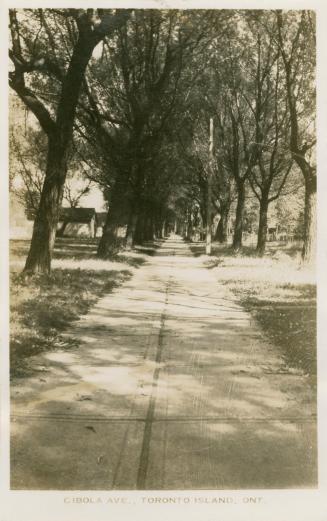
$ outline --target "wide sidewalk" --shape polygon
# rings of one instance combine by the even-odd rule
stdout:
[[[43,370],[38,375],[12,383],[12,488],[16,489],[119,490],[144,489],[245,489],[315,487],[317,482],[316,443],[316,412],[306,378],[295,371],[288,373],[281,371],[282,361],[251,316],[239,305],[226,287],[215,280],[213,273],[204,267],[202,259],[193,257],[187,245],[177,238],[170,238],[126,284],[100,300],[67,334],[80,340],[80,346],[73,349],[45,353],[38,361]]]

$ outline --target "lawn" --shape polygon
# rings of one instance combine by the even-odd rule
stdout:
[[[28,241],[12,241],[10,262],[11,268],[10,300],[11,340],[10,351],[11,375],[18,377],[26,375],[33,371],[33,365],[30,357],[46,350],[53,350],[74,345],[74,339],[69,339],[61,335],[71,323],[87,312],[92,305],[103,295],[109,293],[131,277],[135,269],[145,261],[145,254],[134,252],[118,256],[115,261],[100,260],[96,258],[96,240],[84,239],[58,239],[56,243],[52,270],[51,275],[36,275],[28,279],[21,273],[29,246]]]
[[[268,245],[266,256],[262,258],[256,257],[253,249],[246,247],[239,255],[234,255],[228,247],[217,244],[213,245],[213,256],[207,258],[206,263],[207,267],[213,270],[219,282],[227,284],[242,305],[249,311],[265,332],[268,338],[279,352],[283,361],[283,370],[299,370],[310,377],[311,382],[315,385],[316,373],[316,287],[315,274],[310,270],[301,266],[299,245],[295,244],[276,245],[277,243]],[[191,248],[196,256],[203,253],[203,244],[192,244]]]

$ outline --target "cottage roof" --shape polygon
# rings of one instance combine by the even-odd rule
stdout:
[[[82,208],[84,207],[76,208],[70,208],[62,207],[60,211],[60,215],[59,220],[62,221],[68,221],[71,223],[82,223],[86,224],[90,223],[92,219],[96,213],[94,208]]]

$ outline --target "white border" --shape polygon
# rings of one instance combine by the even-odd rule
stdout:
[[[107,1],[99,0],[95,3],[99,7],[187,8],[240,9],[252,8],[269,9],[315,9],[317,13],[318,66],[317,70],[318,96],[318,236],[318,389],[319,409],[318,413],[319,435],[319,488],[315,490],[216,491],[166,492],[45,492],[9,491],[9,437],[8,418],[9,408],[8,351],[3,347],[1,351],[1,395],[2,405],[1,428],[1,476],[0,521],[91,521],[122,521],[127,520],[194,521],[327,521],[327,331],[325,324],[327,316],[326,293],[327,285],[327,177],[325,170],[327,162],[327,0],[257,0],[245,1],[221,0],[211,1],[179,0]],[[1,127],[0,224],[0,262],[1,292],[0,337],[4,347],[8,342],[8,279],[7,275],[8,259],[8,183],[6,173],[8,169],[7,144],[8,99],[7,66],[8,7],[87,7],[92,5],[91,1],[81,0],[76,1],[22,0],[0,0],[1,70]],[[236,503],[224,505],[197,505],[193,503],[176,505],[151,505],[142,503],[142,497],[174,497],[182,498],[207,497],[233,497]],[[101,498],[103,503],[81,504],[68,502],[74,498]],[[124,505],[105,504],[108,497],[125,497],[130,502]],[[247,497],[263,498],[258,504],[246,504],[242,501]]]

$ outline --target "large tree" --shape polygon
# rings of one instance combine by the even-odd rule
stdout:
[[[128,226],[129,241],[133,242],[133,238],[142,205],[142,194],[151,163],[154,157],[167,119],[173,107],[180,71],[181,47],[177,44],[174,33],[178,14],[174,11],[166,12],[151,10],[136,10],[126,26],[119,31],[112,47],[104,46],[102,60],[93,64],[94,75],[90,80],[85,101],[85,107],[88,118],[86,123],[88,140],[90,131],[100,145],[99,152],[107,157],[109,167],[107,171],[110,188],[109,193],[109,210],[103,233],[98,249],[98,255],[104,257],[116,252],[125,240],[121,231]],[[108,75],[108,65],[114,63],[112,75]]]
[[[244,216],[246,201],[246,191],[248,180],[256,160],[256,150],[252,144],[260,140],[259,127],[253,124],[251,109],[247,100],[253,96],[253,80],[255,75],[250,74],[258,65],[255,57],[256,51],[256,43],[248,28],[243,12],[235,13],[235,23],[239,30],[233,30],[222,55],[216,52],[213,53],[211,64],[213,71],[210,90],[208,96],[212,111],[215,115],[215,153],[217,162],[226,192],[227,209],[231,202],[230,193],[230,187],[233,183],[236,195],[235,218],[232,247],[236,252],[242,248]]]
[[[259,202],[259,220],[257,246],[257,253],[262,256],[265,251],[268,227],[268,211],[270,203],[278,199],[285,185],[293,163],[292,157],[285,144],[289,139],[289,129],[290,121],[288,109],[284,94],[284,75],[280,49],[272,35],[277,31],[276,19],[272,14],[254,13],[250,12],[247,16],[249,29],[255,42],[253,50],[253,60],[247,60],[248,88],[242,92],[250,110],[250,118],[249,125],[255,129],[255,141],[253,145],[256,157],[249,176],[250,185]],[[269,31],[265,30],[260,23],[262,16],[269,27]]]
[[[224,15],[203,11],[186,13],[181,11],[136,10],[126,26],[118,32],[112,47],[104,46],[102,59],[92,65],[92,75],[84,102],[84,111],[88,119],[84,128],[86,139],[96,136],[93,142],[97,141],[108,159],[110,166],[107,170],[110,185],[109,196],[109,210],[104,232],[99,244],[98,254],[104,257],[113,253],[122,246],[126,238],[122,230],[127,227],[128,242],[132,244],[134,234],[140,226],[138,220],[143,220],[148,207],[151,214],[148,196],[144,197],[154,173],[160,175],[157,165],[157,157],[168,128],[183,114],[185,93],[192,88],[192,63],[199,58],[201,51],[216,35],[217,28],[214,24]],[[114,64],[113,73],[109,76],[106,69],[106,63],[109,58]]]
[[[13,66],[9,79],[10,85],[26,106],[36,117],[48,140],[45,177],[38,210],[35,219],[31,244],[25,267],[25,272],[50,272],[53,247],[67,172],[68,160],[72,139],[76,108],[83,83],[87,66],[94,50],[101,40],[114,34],[115,30],[123,26],[130,14],[129,10],[93,9],[71,9],[51,10],[47,9],[21,10],[11,9],[10,14],[11,48],[10,55]]]
[[[286,12],[278,11],[276,15],[277,21],[277,39],[285,70],[285,89],[290,117],[290,134],[289,145],[292,156],[303,176],[305,188],[304,233],[304,242],[302,256],[304,262],[310,264],[315,261],[316,249],[316,191],[317,187],[315,155],[315,82],[315,20],[313,11],[292,11]]]
[[[236,194],[236,199],[235,220],[232,246],[234,251],[239,251],[242,246],[244,217],[246,201],[246,188],[249,177],[255,161],[255,151],[250,145],[252,139],[254,142],[254,134],[255,130],[249,124],[249,110],[244,99],[241,95],[241,87],[240,83],[233,83],[230,90],[221,89],[217,97],[217,110],[215,119],[217,128],[216,133],[216,151],[217,159],[221,171],[226,179],[224,184],[228,190],[230,189],[232,179]],[[227,201],[230,205],[231,201],[229,190],[226,192]]]

